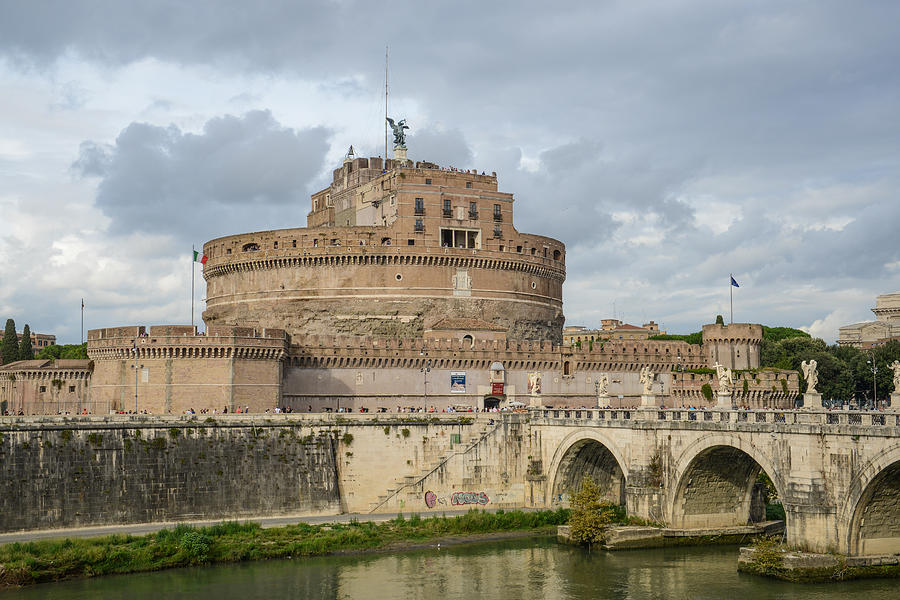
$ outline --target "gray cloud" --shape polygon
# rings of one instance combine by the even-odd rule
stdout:
[[[517,195],[516,226],[523,231],[555,236],[569,245],[565,311],[571,320],[595,324],[617,301],[617,310],[666,322],[671,329],[692,330],[728,305],[727,272],[741,278],[741,318],[799,326],[825,319],[838,304],[900,287],[900,269],[885,266],[898,261],[900,125],[895,113],[900,101],[899,3],[887,1],[850,4],[833,0],[786,3],[770,0],[739,5],[717,1],[620,3],[570,2],[563,7],[546,3],[398,3],[387,12],[379,5],[350,0],[295,3],[287,0],[251,5],[236,1],[157,2],[129,5],[111,0],[76,3],[60,2],[8,2],[0,20],[0,58],[51,77],[60,62],[86,60],[114,72],[146,59],[198,68],[223,80],[262,74],[271,82],[309,82],[324,98],[374,98],[382,77],[384,43],[390,41],[393,106],[411,107],[410,157],[499,173],[501,189]],[[323,165],[331,131],[342,131],[342,124],[311,118],[323,127],[291,131],[266,112],[211,120],[200,134],[138,122],[124,128],[115,143],[83,143],[74,168],[82,176],[100,178],[96,204],[112,221],[111,233],[160,230],[197,239],[248,229],[303,224],[312,180],[334,165]],[[96,99],[76,81],[57,95],[72,113]],[[153,105],[153,116],[165,123],[186,90],[165,89],[158,94],[172,104]],[[239,108],[263,105],[264,91],[237,88],[227,96]],[[868,305],[842,306],[857,319],[869,318]],[[377,134],[357,146],[381,146]]]
[[[199,134],[185,133],[175,126],[163,127],[134,122],[121,132],[112,145],[83,142],[74,169],[83,176],[100,176],[96,204],[112,221],[112,231],[119,234],[139,231],[197,237],[231,233],[237,222],[244,229],[285,227],[305,224],[311,182],[322,170],[329,132],[322,127],[299,131],[281,126],[268,111],[253,111],[241,117],[227,116],[210,120]]]

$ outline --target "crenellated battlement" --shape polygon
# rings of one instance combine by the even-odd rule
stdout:
[[[283,329],[260,329],[249,327],[212,326],[204,333],[198,333],[196,326],[163,325],[159,326],[129,326],[90,330],[88,334],[88,355],[93,360],[102,361],[106,360],[199,359],[214,358],[264,360],[280,360],[285,357],[288,337]]]
[[[369,336],[348,336],[315,335],[293,337],[288,352],[288,361],[291,366],[313,368],[420,368],[429,365],[445,368],[486,368],[491,362],[499,361],[511,368],[542,369],[566,371],[622,371],[635,372],[645,365],[650,365],[660,372],[670,371],[680,365],[687,370],[706,367],[702,347],[679,341],[656,341],[595,344],[593,350],[586,347],[580,349],[553,344],[549,341],[495,340],[480,339],[469,342],[454,338],[434,339],[412,338],[388,339]]]

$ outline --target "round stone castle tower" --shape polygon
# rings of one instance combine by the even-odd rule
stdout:
[[[313,195],[308,227],[241,234],[211,240],[204,245],[208,306],[202,317],[209,326],[222,324],[285,329],[290,334],[345,334],[421,338],[427,331],[461,323],[472,330],[489,331],[513,339],[562,341],[562,287],[565,277],[565,246],[555,238],[519,233],[513,226],[513,195],[498,191],[497,175],[444,169],[430,163],[350,157],[334,172],[331,186]]]

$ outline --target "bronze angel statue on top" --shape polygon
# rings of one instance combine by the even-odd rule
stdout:
[[[395,147],[405,147],[405,130],[410,128],[405,123],[405,119],[402,119],[396,122],[388,116],[386,119],[392,129],[394,137],[394,143]]]

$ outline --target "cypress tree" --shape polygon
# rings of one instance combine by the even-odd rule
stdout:
[[[13,319],[8,319],[6,323],[2,344],[0,344],[0,355],[2,355],[2,361],[0,364],[7,364],[18,360],[18,341],[15,329],[15,324]]]
[[[18,360],[34,360],[34,354],[31,337],[30,327],[27,323],[24,327],[23,334],[18,351]]]

